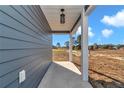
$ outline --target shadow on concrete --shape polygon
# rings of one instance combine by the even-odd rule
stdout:
[[[89,82],[83,82],[81,77],[81,73],[76,67],[73,63],[69,62],[59,62],[57,63],[52,63],[44,77],[41,82],[39,86],[39,88],[90,88],[92,87]]]

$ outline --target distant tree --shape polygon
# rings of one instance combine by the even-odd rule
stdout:
[[[78,43],[76,39],[73,44],[76,46],[80,44]]]
[[[75,37],[72,37],[72,42],[74,45],[75,39]]]
[[[75,50],[75,46],[73,44],[72,49]]]
[[[54,49],[58,48],[57,47],[53,45],[52,48]]]
[[[67,48],[69,48],[69,41],[66,41],[64,44],[66,47]]]
[[[114,46],[115,45],[109,44],[108,47],[108,49],[112,50]]]
[[[62,47],[61,46],[59,42],[56,44],[57,49],[58,48]]]
[[[78,44],[77,39],[76,41],[75,37],[72,37],[72,42],[74,46],[77,46]]]
[[[102,45],[101,48],[104,49],[109,49],[109,45],[105,44],[107,45]]]
[[[81,49],[81,35],[79,35],[77,36],[77,40],[75,40],[74,45],[75,43],[75,48],[73,49],[77,50]]]
[[[117,49],[120,49],[121,48],[121,44],[118,44],[117,47]]]
[[[81,49],[81,45],[77,45],[76,48],[77,46],[76,50],[80,50]]]
[[[81,45],[81,36],[80,34],[77,38],[77,41],[78,45]]]
[[[89,50],[93,50],[93,46],[92,45],[88,47]]]
[[[73,45],[72,49],[75,50],[77,50],[78,43],[76,38],[74,37],[72,37],[72,41]]]
[[[98,49],[98,47],[97,43],[94,43],[93,48],[94,49]]]

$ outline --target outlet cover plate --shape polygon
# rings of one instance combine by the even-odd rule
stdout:
[[[23,70],[19,72],[19,83],[20,83],[24,82],[26,78],[26,74],[25,70]]]

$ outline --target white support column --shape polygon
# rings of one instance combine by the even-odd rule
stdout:
[[[73,47],[72,40],[72,34],[70,32],[70,36],[69,47],[69,61],[72,62],[72,45]]]
[[[88,18],[85,14],[84,8],[81,14],[81,63],[82,65],[81,69],[82,73],[82,77],[83,81],[88,81],[88,64],[89,66],[88,59]]]

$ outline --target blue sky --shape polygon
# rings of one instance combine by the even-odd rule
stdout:
[[[69,40],[69,35],[64,35],[66,34],[60,35],[61,34],[56,35],[58,34],[53,34],[53,45],[57,46],[56,45],[58,42],[62,45],[60,46],[64,46],[64,43]]]
[[[103,6],[99,6],[101,5],[97,6],[95,10],[94,10],[88,18],[89,28],[88,27],[89,31],[89,34],[88,32],[89,38],[89,45],[96,43],[101,44],[124,44],[124,6],[117,5],[105,6],[107,5]],[[53,45],[56,45],[57,42],[60,42],[63,47],[65,41],[69,40],[69,36],[67,35],[53,35]],[[81,31],[80,26],[76,34],[75,33],[75,37],[80,34],[80,29]]]

